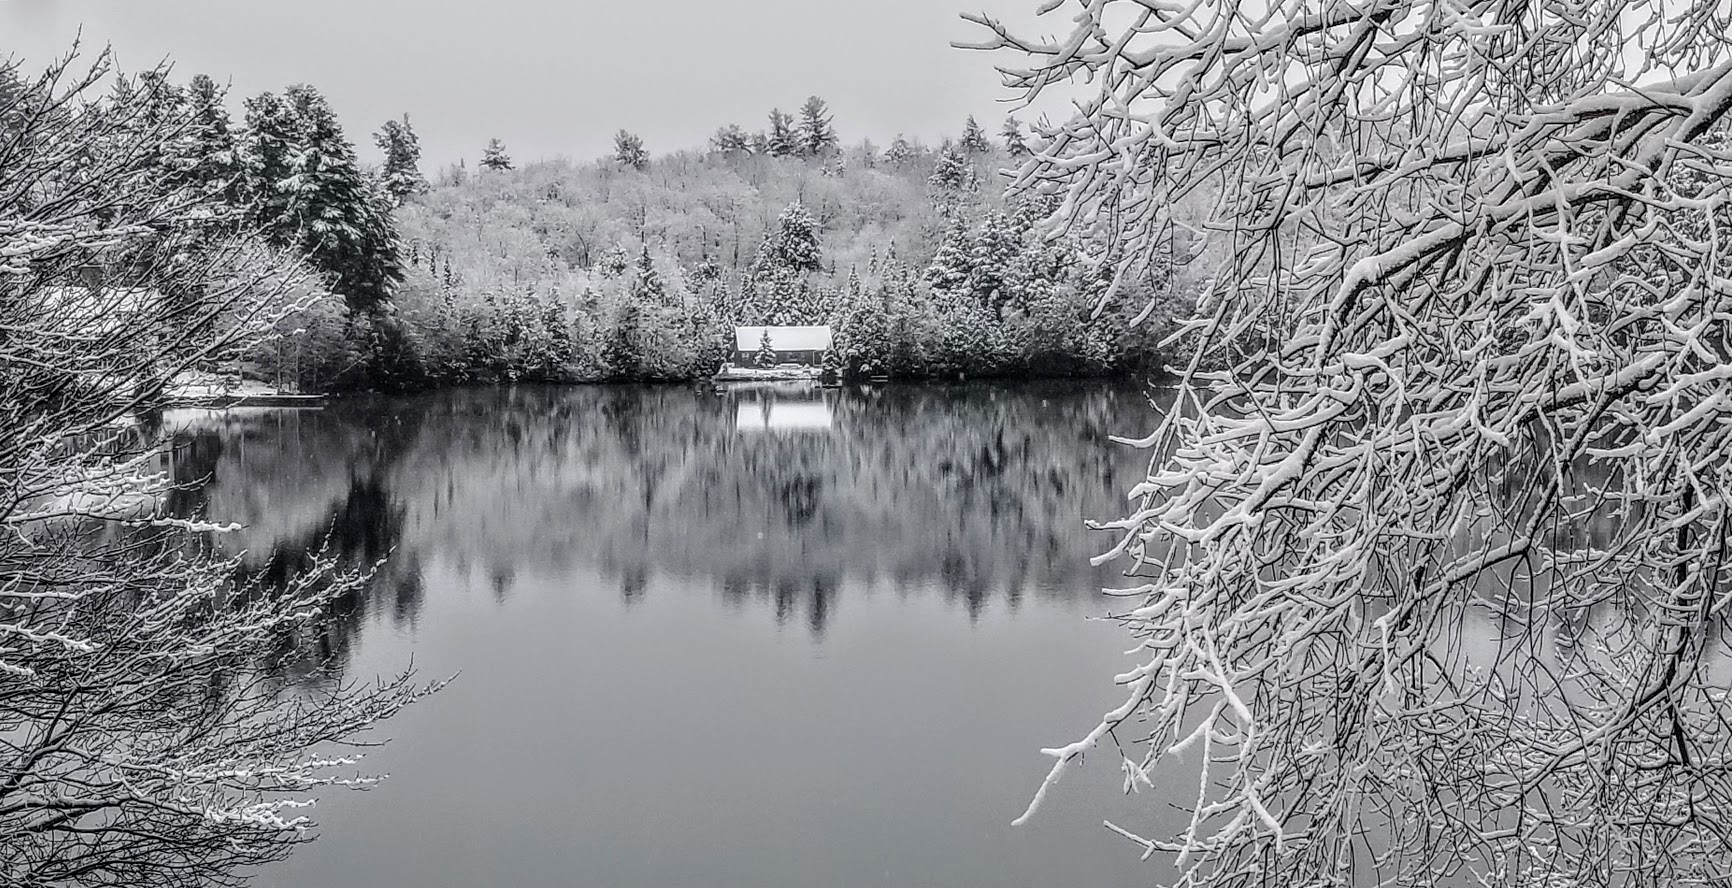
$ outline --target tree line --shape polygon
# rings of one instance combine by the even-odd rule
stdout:
[[[243,373],[302,390],[411,389],[517,381],[679,380],[708,376],[731,354],[737,324],[831,324],[837,332],[836,368],[847,373],[912,378],[996,375],[1102,375],[1157,368],[1166,315],[1140,327],[1129,323],[1152,296],[1182,311],[1181,285],[1153,276],[1108,298],[1110,258],[1102,241],[1048,234],[1040,224],[1054,207],[1040,198],[1004,199],[1000,170],[1028,152],[1020,126],[1008,118],[997,146],[971,115],[958,138],[930,147],[899,135],[886,147],[840,141],[828,104],[814,95],[794,115],[772,109],[762,130],[720,126],[706,146],[655,157],[632,132],[617,132],[612,155],[587,163],[555,160],[519,165],[498,138],[487,143],[473,171],[465,161],[426,177],[410,117],[385,121],[371,136],[384,158],[376,168],[364,166],[325,96],[304,83],[243,99],[241,120],[231,120],[224,88],[202,73],[181,85],[161,70],[116,78],[112,98],[173,134],[148,151],[166,181],[208,196],[227,230],[252,230],[273,247],[298,255],[339,300],[316,303],[284,320],[280,334],[244,358]]]
[[[1109,251],[1101,240],[1049,234],[1042,225],[1055,206],[1039,196],[1005,199],[999,171],[1027,150],[1020,128],[1009,120],[1000,146],[970,117],[961,138],[930,147],[900,136],[884,149],[867,140],[842,145],[821,99],[813,98],[796,119],[775,110],[761,133],[723,125],[705,147],[650,158],[640,137],[621,131],[612,156],[589,163],[557,159],[519,165],[495,139],[476,168],[448,166],[396,210],[406,268],[393,305],[388,356],[375,352],[366,383],[387,388],[513,381],[677,380],[707,376],[732,352],[734,325],[830,324],[836,332],[835,367],[847,374],[898,377],[1105,375],[1159,369],[1161,337],[1186,308],[1186,284],[1167,269],[1113,289]],[[314,372],[362,366],[369,357],[359,343],[334,335],[340,319],[329,318],[322,337],[339,359],[318,364]],[[1158,305],[1152,319],[1133,323],[1151,300]]]

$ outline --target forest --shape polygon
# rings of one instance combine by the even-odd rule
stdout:
[[[283,319],[276,335],[227,371],[293,391],[420,390],[445,386],[518,382],[671,381],[708,377],[732,354],[734,325],[830,324],[836,336],[830,366],[844,376],[912,379],[1011,376],[1098,376],[1161,370],[1160,343],[1187,301],[1169,266],[1114,287],[1108,242],[1044,227],[1056,205],[1039,195],[1005,196],[1008,172],[1031,151],[1031,139],[1011,117],[991,136],[971,115],[936,148],[899,135],[883,148],[866,139],[844,144],[825,101],[814,95],[795,115],[772,109],[760,132],[724,123],[705,146],[653,156],[637,136],[621,130],[611,156],[582,162],[561,158],[518,164],[498,138],[485,143],[473,168],[464,160],[426,175],[410,117],[387,121],[371,135],[384,161],[365,165],[323,94],[306,83],[246,98],[234,120],[225,91],[204,74],[182,84],[163,69],[116,78],[112,101],[166,124],[151,157],[165,181],[225,206],[231,226],[258,231],[272,246],[301,255],[330,295]],[[0,89],[22,89],[15,76]]]

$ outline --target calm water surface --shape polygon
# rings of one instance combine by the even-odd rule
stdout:
[[[1119,699],[1109,679],[1126,665],[1127,636],[1101,616],[1118,602],[1097,593],[1117,572],[1086,565],[1112,538],[1084,528],[1085,517],[1115,518],[1147,459],[1106,437],[1144,429],[1153,418],[1141,392],[1103,385],[1036,384],[852,390],[601,387],[475,391],[326,409],[174,415],[176,477],[210,479],[181,505],[248,526],[221,541],[257,566],[328,546],[353,564],[389,557],[366,595],[347,602],[341,627],[317,643],[354,680],[414,665],[424,677],[459,676],[447,689],[386,724],[365,765],[391,778],[371,793],[329,794],[317,810],[323,838],[257,879],[264,886],[741,886],[1046,886],[1147,884],[1159,875],[1100,820],[1137,821],[1164,800],[1120,797],[1119,772],[1108,750],[1056,790],[1034,825],[1010,827],[1048,767],[1038,748],[1073,739]]]

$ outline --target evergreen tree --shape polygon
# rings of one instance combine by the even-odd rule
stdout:
[[[1027,157],[1031,153],[1027,145],[1019,123],[1014,117],[1007,116],[1001,129],[1001,137],[1004,141],[1006,150],[1012,158],[1018,159]]]
[[[762,331],[759,347],[755,356],[755,363],[762,368],[773,367],[777,362],[777,357],[772,345],[771,335],[767,328]]]
[[[823,157],[836,149],[838,138],[832,126],[832,118],[823,99],[815,95],[808,98],[801,108],[798,136],[800,144],[800,154],[812,157]]]
[[[650,253],[645,245],[636,264],[636,273],[631,284],[631,298],[644,306],[654,308],[663,308],[670,307],[669,295],[666,286],[654,266]]]
[[[991,145],[986,135],[973,115],[969,115],[965,121],[963,134],[959,143],[960,150],[966,155],[976,156],[990,153]]]
[[[297,241],[298,231],[288,212],[289,197],[286,184],[291,174],[294,158],[303,151],[302,134],[291,106],[281,96],[266,92],[245,101],[245,125],[240,140],[243,192],[255,225],[263,231],[270,242],[279,247],[289,247]]]
[[[409,117],[406,113],[401,120],[388,120],[374,136],[375,143],[385,155],[380,174],[384,188],[398,204],[412,196],[427,191],[428,185],[418,166],[421,152],[417,137],[412,128]]]
[[[955,145],[947,143],[942,147],[927,183],[934,189],[943,192],[958,192],[964,189],[967,179],[968,165],[962,154]]]
[[[817,223],[802,204],[797,201],[788,206],[779,216],[774,230],[761,246],[753,264],[754,270],[783,269],[798,273],[816,272],[822,269],[822,260]]]
[[[187,100],[185,92],[167,80],[167,69],[154,69],[132,77],[121,75],[116,77],[105,109],[94,113],[109,113],[118,124],[111,132],[114,137],[128,144],[131,153],[148,166],[158,168],[166,181],[179,178],[182,170],[177,169],[176,161],[186,155],[185,147]]]
[[[614,136],[614,160],[620,167],[641,170],[647,169],[651,159],[640,137],[622,128]]]
[[[761,156],[770,154],[770,141],[768,136],[762,131],[758,131],[751,134],[750,139],[751,153]]]
[[[609,277],[617,277],[623,275],[633,264],[628,252],[620,247],[616,246],[609,249],[603,253],[598,264],[603,275]]]
[[[898,134],[885,153],[885,160],[891,167],[900,170],[914,160],[914,151],[912,146],[902,134]]]
[[[603,350],[603,358],[612,377],[619,379],[637,379],[642,375],[644,358],[641,337],[641,311],[635,300],[627,300],[620,307],[615,323]]]
[[[1021,249],[1023,237],[1012,220],[1003,214],[995,212],[988,216],[975,237],[970,256],[968,289],[975,301],[992,311],[994,318],[1002,320],[1005,306],[1011,297],[1006,277]]]
[[[352,145],[346,140],[327,100],[311,86],[295,85],[285,93],[298,135],[298,150],[291,154],[289,176],[276,185],[286,198],[284,216],[296,233],[297,244],[333,281],[334,290],[344,296],[353,312],[374,311],[388,300],[393,285],[402,278],[397,239],[386,208],[390,199],[362,174]]]
[[[224,105],[224,93],[208,75],[198,74],[191,80],[186,94],[188,125],[184,145],[180,183],[218,197],[224,203],[236,207],[242,203],[243,175],[238,146],[227,109]]]
[[[956,296],[969,296],[973,269],[971,259],[973,248],[967,227],[958,215],[952,219],[938,248],[922,277],[935,295]]]
[[[778,109],[773,109],[769,116],[768,154],[777,157],[793,156],[799,154],[801,149],[801,142],[795,127],[794,119]]]
[[[934,203],[945,214],[949,214],[954,208],[961,194],[970,190],[972,168],[955,145],[946,143],[941,150],[928,182]],[[978,189],[978,179],[973,179],[974,187]]]
[[[711,138],[710,143],[712,153],[728,156],[735,156],[751,153],[752,148],[750,138],[742,128],[736,124],[730,124],[719,128]]]
[[[497,138],[492,138],[485,147],[479,165],[494,172],[507,171],[514,169],[513,163],[502,141]]]

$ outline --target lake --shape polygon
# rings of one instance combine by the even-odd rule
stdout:
[[[1128,665],[1129,636],[1102,615],[1126,603],[1098,591],[1119,581],[1117,567],[1087,564],[1113,537],[1084,527],[1084,519],[1118,517],[1148,458],[1106,436],[1146,431],[1155,418],[1140,390],[1098,382],[825,389],[596,386],[473,390],[294,411],[178,412],[169,416],[175,478],[195,485],[175,507],[246,525],[217,544],[262,571],[325,548],[352,565],[384,560],[365,594],[342,602],[343,619],[308,658],[329,658],[341,678],[366,681],[412,664],[423,678],[457,677],[447,688],[383,726],[364,767],[391,777],[372,792],[326,794],[316,811],[322,838],[255,879],[262,886],[752,886],[1015,886],[1148,884],[1159,872],[1101,820],[1146,821],[1167,799],[1121,796],[1121,773],[1109,749],[1057,787],[1033,824],[1011,828],[1051,763],[1038,749],[1075,739],[1120,698],[1110,678]],[[330,671],[308,670],[302,682],[337,681]]]

